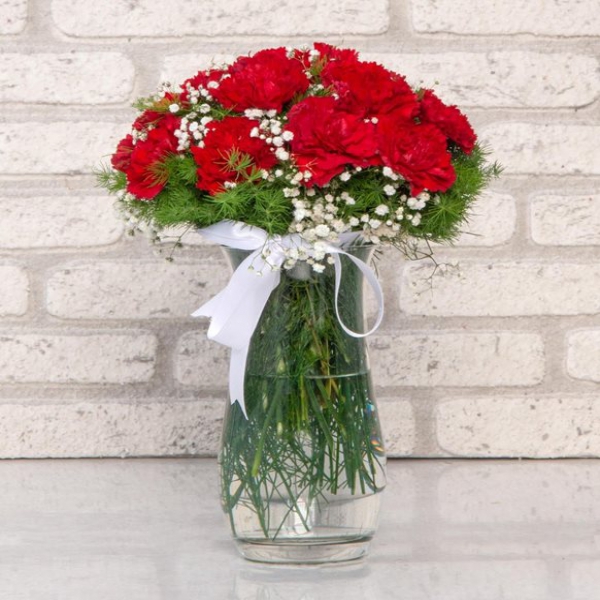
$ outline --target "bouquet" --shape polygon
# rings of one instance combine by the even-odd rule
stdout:
[[[228,288],[196,313],[214,317],[208,336],[232,347],[231,406],[226,414],[221,454],[223,505],[238,539],[246,543],[305,535],[315,539],[331,539],[332,504],[341,497],[369,498],[383,488],[383,450],[365,351],[361,293],[363,275],[379,294],[377,281],[367,264],[371,249],[386,243],[414,256],[430,243],[451,240],[459,233],[471,204],[500,169],[489,163],[467,118],[456,107],[447,105],[430,89],[412,89],[402,76],[375,63],[361,61],[355,51],[317,42],[311,47],[266,49],[222,67],[201,71],[178,86],[164,85],[157,94],[136,103],[140,113],[112,156],[111,165],[99,174],[100,183],[117,196],[120,207],[135,229],[149,227],[158,239],[163,229],[186,224],[227,247],[236,271]],[[357,527],[368,539],[373,524]]]

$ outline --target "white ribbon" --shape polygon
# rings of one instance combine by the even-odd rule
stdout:
[[[287,258],[286,251],[293,248],[304,250],[308,256],[314,255],[315,250],[312,245],[297,234],[269,237],[265,230],[234,221],[223,221],[198,231],[211,242],[233,248],[252,251],[236,269],[226,287],[191,315],[195,317],[204,316],[212,318],[207,333],[208,338],[231,348],[229,391],[231,404],[238,402],[247,419],[244,395],[244,376],[250,341],[268,299],[280,281],[280,272],[283,264]],[[335,309],[338,320],[343,330],[352,337],[361,338],[368,336],[378,328],[383,318],[383,294],[375,273],[365,262],[347,253],[340,247],[355,240],[359,234],[341,234],[340,245],[326,244],[325,251],[333,256],[335,273]],[[374,326],[366,333],[354,332],[345,325],[340,317],[338,303],[342,272],[341,254],[347,256],[363,274],[375,293],[378,304],[378,315]]]

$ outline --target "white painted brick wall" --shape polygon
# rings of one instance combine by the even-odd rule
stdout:
[[[27,22],[27,0],[0,0],[0,35],[7,35],[21,33],[26,26]]]
[[[154,375],[157,342],[155,336],[140,332],[132,332],[128,334],[107,331],[100,334],[82,332],[76,333],[72,330],[67,333],[0,333],[0,383],[55,383],[59,384],[74,383],[78,384],[105,383],[123,384],[147,381]]]
[[[293,0],[264,0],[258,3],[247,0],[232,0],[226,3],[194,2],[187,0],[172,0],[166,13],[164,7],[152,0],[142,0],[132,4],[96,3],[92,5],[85,0],[53,0],[53,17],[60,30],[69,35],[107,37],[132,35],[145,36],[181,36],[185,35],[208,36],[261,35],[270,37],[300,34],[306,36],[322,35],[377,34],[384,33],[388,25],[388,0],[372,0],[368,3],[358,0],[331,0],[326,3],[315,0],[306,0],[300,3]]]
[[[567,337],[567,368],[569,375],[577,379],[591,380],[600,383],[600,329],[572,331]]]
[[[128,130],[129,126],[90,121],[76,122],[37,122],[5,123],[0,131],[0,171],[12,175],[41,174],[64,174],[91,173],[100,158],[108,158],[118,142]]]
[[[515,231],[516,221],[516,202],[514,197],[508,194],[486,192],[482,197],[482,201],[471,208],[467,224],[463,227],[463,232],[453,244],[459,246],[494,246],[506,243],[511,239]]]
[[[86,196],[72,195],[54,197],[50,196],[32,197],[0,197],[0,210],[2,214],[0,221],[0,249],[21,249],[101,246],[116,242],[123,235],[124,223],[113,208],[114,202],[105,196]]]
[[[600,422],[600,409],[595,395],[589,394],[578,396],[572,394],[556,395],[511,395],[499,397],[459,397],[446,399],[437,406],[436,431],[439,446],[451,455],[467,453],[471,456],[486,457],[528,457],[543,458],[597,456],[600,452],[600,436],[598,429]]]
[[[582,560],[572,566],[570,579],[573,592],[572,596],[573,600],[586,600],[596,594],[600,588],[600,560]]]
[[[24,405],[21,401],[13,400],[0,404],[0,455],[9,458],[37,458],[45,456],[39,449],[49,448],[48,455],[54,458],[108,456],[118,457],[133,456],[148,456],[156,453],[157,444],[163,447],[165,455],[176,456],[190,454],[213,455],[218,449],[223,401],[207,400],[178,401],[173,399],[160,399],[151,403],[89,402],[79,402],[71,404],[44,404]]]
[[[512,108],[541,107],[545,108],[583,106],[595,101],[600,93],[600,72],[598,62],[594,56],[584,54],[492,51],[488,52],[457,52],[402,54],[380,54],[362,53],[364,59],[379,62],[405,75],[411,85],[434,88],[445,101],[464,107],[507,107]],[[484,76],[487,85],[480,85]]]
[[[542,380],[544,373],[544,348],[542,338],[537,334],[517,332],[487,332],[467,333],[455,331],[448,331],[443,333],[401,333],[393,335],[375,334],[370,344],[373,373],[376,381],[384,381],[390,386],[463,387],[480,387],[534,385]]]
[[[264,47],[298,44],[316,39],[356,47],[365,59],[379,61],[407,76],[412,85],[434,86],[444,100],[461,106],[505,169],[503,176],[474,208],[465,233],[451,246],[435,246],[438,271],[427,261],[409,263],[390,249],[377,265],[387,301],[384,326],[369,342],[386,446],[393,456],[600,456],[596,403],[600,381],[600,294],[600,154],[597,147],[600,136],[600,23],[596,0],[534,0],[522,3],[455,0],[345,0],[196,2],[173,0],[168,10],[153,1],[119,2],[0,0],[0,416],[0,457],[216,454],[226,386],[228,352],[205,338],[206,323],[188,315],[226,283],[228,273],[219,251],[190,231],[173,264],[164,261],[170,246],[161,244],[162,256],[141,237],[130,238],[107,198],[94,185],[92,168],[107,158],[135,115],[129,104],[137,96],[150,94],[161,80],[179,82],[203,68]],[[459,575],[442,563],[426,573],[452,579]],[[459,551],[486,552],[485,540],[474,540]],[[546,598],[545,592],[533,587],[529,596]],[[405,581],[415,583],[423,573],[418,570]]]
[[[566,123],[543,124],[519,122],[493,124],[481,131],[481,137],[494,150],[494,157],[502,163],[506,173],[513,174],[544,175],[600,175],[600,156],[597,150],[597,141],[600,136],[600,126],[586,125],[573,125]]]
[[[51,104],[106,104],[130,101],[135,76],[134,63],[123,54],[111,52],[101,53],[71,53],[51,54],[45,53],[26,55],[10,53],[0,56],[0,102],[9,102]]]
[[[26,271],[20,267],[9,265],[0,265],[0,281],[2,281],[2,286],[0,289],[0,316],[15,315],[23,315],[27,310],[29,299],[29,280]]]
[[[413,0],[412,5],[413,24],[417,31],[427,33],[450,32],[460,34],[487,35],[497,35],[521,33],[529,33],[550,36],[600,36],[600,22],[593,17],[595,4],[587,0],[530,0],[524,3],[500,2],[493,0],[478,0],[476,7],[470,0]]]
[[[178,261],[172,264],[160,259],[153,261],[102,261],[66,264],[50,274],[47,289],[47,309],[50,314],[67,319],[122,319],[189,318],[191,313],[218,292],[228,282],[228,273],[223,261],[203,260],[188,264]]]
[[[600,264],[586,263],[529,262],[465,261],[441,264],[433,274],[435,267],[425,263],[412,263],[406,267],[400,285],[400,306],[406,313],[419,315],[472,316],[564,315],[593,314],[600,312]]]
[[[544,245],[569,246],[579,246],[600,245],[600,195],[553,195],[544,194],[535,196],[531,200],[530,218],[531,226],[531,237],[536,243]]]

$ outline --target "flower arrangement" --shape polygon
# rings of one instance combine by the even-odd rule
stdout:
[[[314,247],[312,256],[292,247],[283,268],[292,268],[298,259],[306,259],[316,272],[324,270],[324,242],[337,242],[341,233],[357,231],[365,242],[393,244],[407,251],[417,239],[436,242],[454,239],[473,201],[498,170],[496,165],[486,164],[484,153],[468,120],[456,107],[445,105],[430,89],[412,90],[403,77],[375,63],[360,61],[356,52],[317,42],[312,48],[297,49],[275,48],[238,58],[231,66],[201,71],[178,87],[166,85],[153,97],[141,99],[136,105],[141,111],[129,133],[120,142],[108,168],[99,174],[100,184],[117,195],[124,212],[134,225],[148,225],[158,234],[165,227],[184,224],[200,229],[228,219],[259,227],[271,236],[297,233]]]
[[[220,457],[223,506],[244,555],[259,560],[314,562],[360,557],[375,529],[378,495],[385,485],[385,457],[366,353],[362,297],[363,275],[379,296],[382,317],[382,295],[368,261],[372,250],[381,244],[394,245],[410,255],[421,252],[420,245],[454,239],[473,202],[500,167],[489,163],[467,118],[455,107],[444,104],[431,89],[412,89],[402,76],[375,63],[361,61],[355,51],[316,42],[310,49],[273,48],[238,58],[232,65],[201,71],[177,87],[165,85],[156,95],[137,102],[140,113],[112,156],[111,165],[99,173],[99,183],[118,196],[118,202],[135,230],[149,226],[157,238],[164,228],[185,224],[227,247],[235,271],[229,286],[194,314],[213,317],[207,335],[231,347],[230,400],[225,418]],[[326,548],[340,543],[339,553]],[[282,539],[283,551],[272,549]]]

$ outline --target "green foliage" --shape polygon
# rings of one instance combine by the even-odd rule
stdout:
[[[106,189],[109,193],[114,194],[126,188],[126,175],[120,171],[116,171],[107,166],[103,165],[93,171],[96,178],[97,185]]]
[[[476,145],[471,154],[456,153],[453,161],[456,173],[456,180],[453,186],[446,192],[438,194],[438,202],[428,204],[422,215],[422,221],[418,227],[408,225],[406,231],[408,235],[429,240],[434,242],[453,241],[460,233],[461,227],[468,218],[469,210],[471,206],[491,180],[499,176],[501,169],[497,163],[486,164],[487,151]]]

